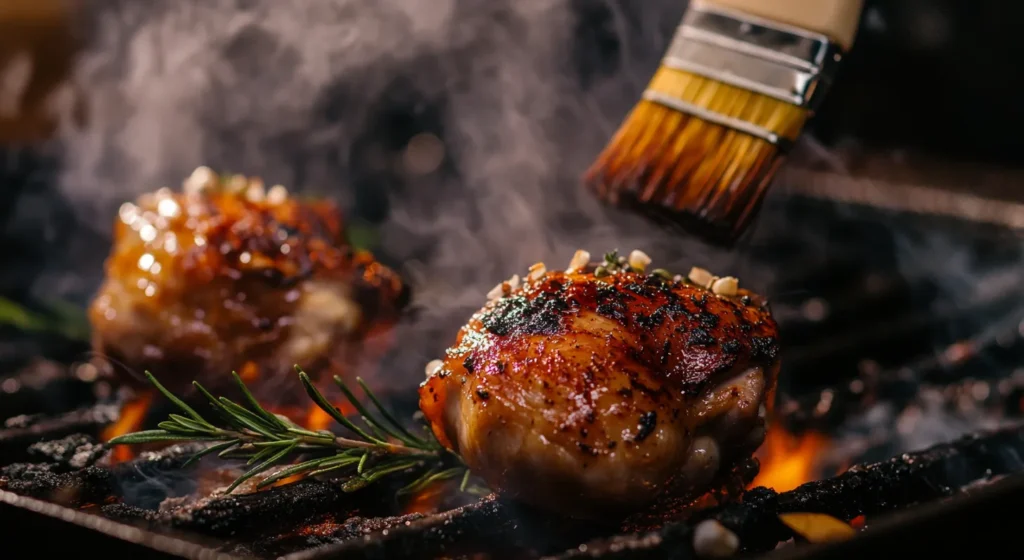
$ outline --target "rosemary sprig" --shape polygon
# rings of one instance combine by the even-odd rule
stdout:
[[[85,311],[71,303],[59,300],[40,305],[43,309],[37,312],[4,297],[0,297],[0,325],[8,325],[26,332],[47,333],[57,335],[72,341],[88,341],[89,335],[89,326]]]
[[[348,418],[316,388],[307,374],[296,366],[300,382],[313,402],[345,428],[348,434],[338,435],[326,430],[314,431],[303,428],[285,416],[273,413],[263,408],[236,372],[231,373],[243,396],[243,404],[212,394],[198,382],[192,382],[198,392],[205,397],[221,421],[213,423],[169,391],[148,370],[145,375],[155,388],[176,406],[183,414],[171,414],[154,429],[124,435],[110,440],[111,445],[172,441],[208,441],[212,444],[189,459],[188,465],[208,455],[245,459],[248,469],[228,487],[228,494],[244,482],[273,468],[303,458],[300,462],[285,467],[262,479],[256,486],[262,488],[294,476],[311,476],[332,472],[343,474],[343,491],[355,491],[386,477],[400,473],[417,476],[398,493],[409,494],[441,481],[461,479],[460,490],[478,493],[484,490],[470,483],[470,473],[458,457],[440,445],[432,436],[419,436],[399,422],[381,403],[362,380],[357,381],[375,410],[370,410],[338,376],[334,378],[346,399],[360,415],[362,426]]]

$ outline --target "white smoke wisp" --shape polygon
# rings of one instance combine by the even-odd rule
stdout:
[[[456,329],[494,284],[538,261],[563,267],[578,247],[593,252],[642,248],[666,266],[724,268],[736,275],[734,258],[664,231],[642,219],[607,210],[579,187],[579,178],[647,82],[685,5],[664,1],[627,10],[609,1],[610,22],[621,46],[616,70],[581,83],[573,56],[579,3],[530,0],[474,2],[324,1],[292,3],[273,0],[175,2],[93,2],[83,10],[87,43],[77,68],[76,87],[85,94],[87,125],[65,127],[61,136],[62,188],[88,222],[107,232],[119,204],[164,184],[175,186],[198,165],[262,176],[268,184],[281,183],[300,190],[325,193],[348,204],[352,199],[347,179],[353,143],[366,132],[374,105],[400,81],[419,95],[442,104],[447,154],[455,168],[451,179],[413,184],[392,201],[391,220],[383,227],[383,248],[398,259],[413,283],[418,318],[403,336],[412,337],[401,369],[415,372],[450,341]],[[325,104],[336,113],[325,119]]]
[[[275,0],[92,0],[79,5],[84,44],[76,69],[74,89],[84,97],[86,125],[65,121],[59,141],[62,191],[74,204],[81,219],[107,235],[119,204],[162,185],[176,186],[198,165],[262,176],[268,184],[281,183],[294,190],[326,194],[352,206],[352,176],[359,140],[381,125],[372,119],[383,97],[405,94],[437,107],[451,173],[409,181],[391,199],[390,215],[382,230],[381,251],[393,257],[413,286],[414,311],[398,330],[399,347],[385,367],[410,386],[421,379],[423,364],[438,356],[493,285],[538,261],[563,268],[578,247],[592,251],[644,249],[659,267],[684,271],[695,265],[737,276],[745,286],[783,300],[772,288],[786,267],[822,268],[834,259],[842,229],[805,225],[806,216],[788,212],[787,203],[771,195],[743,250],[729,253],[665,230],[641,218],[604,207],[579,186],[579,178],[637,100],[659,61],[687,3],[677,1],[551,0],[314,0],[294,2]],[[893,249],[911,277],[938,274],[954,292],[978,271],[944,268],[940,262],[963,246],[914,242],[909,235]],[[90,266],[49,282],[63,289],[91,290],[98,282],[107,245],[101,236],[85,238],[68,250]],[[804,150],[837,172],[845,172],[842,161],[826,148],[809,141]],[[780,231],[800,241],[767,258],[756,253]],[[616,39],[610,60],[594,63],[603,56],[592,33],[604,33]],[[604,11],[597,29],[580,35],[581,13]],[[837,209],[837,219],[853,210]]]

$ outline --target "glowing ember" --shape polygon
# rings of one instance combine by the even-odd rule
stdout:
[[[287,406],[273,406],[267,407],[270,412],[284,416],[290,419],[304,428],[311,430],[331,430],[335,420],[313,403],[307,407]],[[350,416],[356,412],[354,408],[346,401],[333,403],[346,416]]]
[[[403,509],[402,514],[411,514],[415,513],[428,514],[434,513],[438,511],[441,499],[446,491],[451,490],[449,482],[434,483],[419,492],[411,498]]]
[[[302,424],[306,428],[312,430],[329,430],[334,422],[333,418],[319,407],[314,405],[311,405]],[[336,408],[340,410],[343,415],[348,416],[354,413],[355,410],[348,401],[343,403],[335,403]]]
[[[329,537],[340,529],[343,526],[333,519],[328,519],[317,523],[309,524],[297,530],[297,534],[304,536],[314,536]]]
[[[151,391],[141,393],[137,398],[126,403],[122,407],[118,421],[106,428],[101,435],[104,442],[117,437],[141,430],[148,410],[155,394]],[[132,446],[122,445],[112,448],[111,461],[115,463],[131,460],[135,455]]]
[[[818,466],[818,455],[828,447],[829,441],[827,437],[817,433],[809,432],[796,436],[777,427],[768,432],[764,443],[756,455],[761,464],[760,472],[750,487],[762,486],[775,489],[780,492],[791,490],[802,484],[819,478]]]
[[[251,383],[258,380],[260,371],[258,364],[252,361],[247,361],[243,366],[238,373],[242,380],[247,383]]]
[[[269,487],[273,487],[284,486],[292,483],[297,482],[303,478],[303,475],[296,474],[282,479],[269,485]]]

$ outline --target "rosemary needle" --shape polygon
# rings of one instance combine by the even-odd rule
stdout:
[[[343,394],[362,419],[363,427],[346,417],[315,387],[307,374],[296,366],[299,380],[313,402],[348,431],[350,435],[342,436],[326,431],[312,431],[303,428],[287,417],[272,413],[262,406],[237,374],[232,374],[244,397],[241,403],[214,395],[196,381],[193,385],[209,404],[219,420],[213,423],[167,389],[148,371],[146,376],[156,389],[177,407],[181,413],[172,413],[154,429],[127,434],[111,439],[109,445],[127,445],[167,441],[203,441],[212,444],[191,457],[185,464],[190,465],[209,455],[242,459],[249,468],[228,487],[229,494],[246,481],[265,474],[255,487],[263,488],[292,477],[312,476],[329,472],[343,472],[342,487],[345,491],[355,491],[387,477],[401,476],[411,480],[399,493],[425,488],[432,483],[461,477],[460,490],[466,490],[470,475],[458,458],[432,438],[417,437],[386,409],[362,380],[357,381],[373,408],[359,402],[352,390],[339,378],[334,378]]]

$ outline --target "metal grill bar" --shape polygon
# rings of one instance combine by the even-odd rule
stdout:
[[[994,483],[963,498],[924,506],[892,514],[883,521],[873,525],[856,539],[840,543],[788,548],[768,556],[764,560],[861,560],[865,558],[886,556],[911,545],[915,557],[957,557],[1016,558],[1021,536],[1012,529],[1024,523],[1024,511],[1019,507],[1024,500],[1024,477],[1015,477]]]
[[[31,550],[33,556],[44,558],[76,557],[82,555],[83,551],[93,551],[111,559],[144,557],[155,560],[189,559],[200,560],[235,560],[235,557],[177,538],[156,533],[50,503],[0,490],[0,523],[10,535],[27,536],[30,540],[25,546],[25,550]]]

